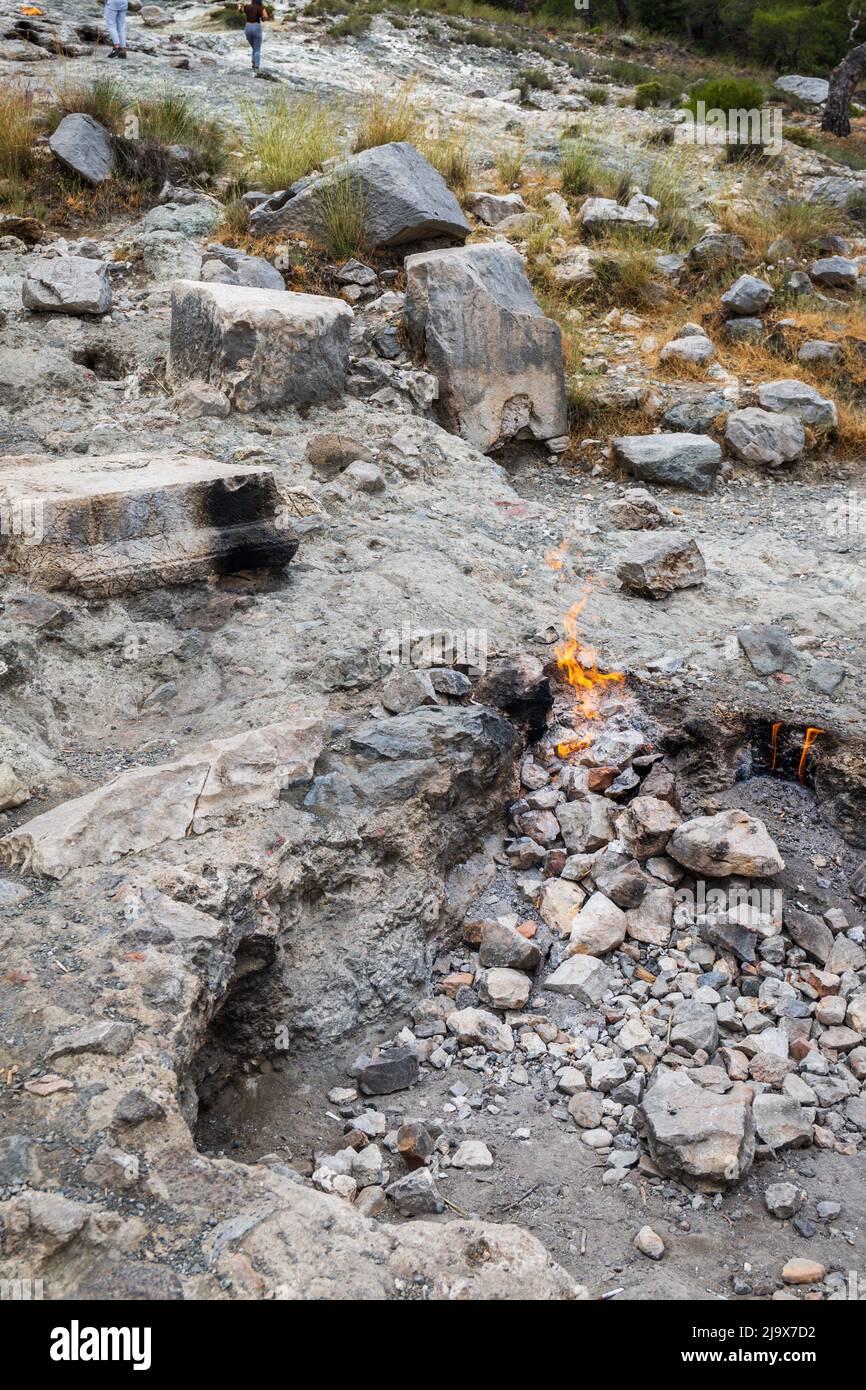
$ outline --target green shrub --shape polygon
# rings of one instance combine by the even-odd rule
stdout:
[[[679,100],[682,92],[682,84],[675,79],[663,78],[655,78],[647,82],[638,85],[635,90],[634,105],[636,109],[643,110],[651,106],[669,105]]]
[[[761,84],[754,80],[725,77],[705,80],[692,87],[686,105],[693,115],[697,113],[697,101],[704,101],[706,113],[712,110],[732,111],[760,109],[764,102],[764,93]]]
[[[366,33],[370,27],[372,20],[370,13],[356,12],[347,15],[329,27],[328,35],[335,38],[354,37],[359,37]]]
[[[608,89],[602,86],[591,86],[584,89],[583,94],[590,103],[596,105],[606,105],[608,98]]]
[[[802,127],[796,126],[783,126],[782,132],[783,138],[804,148],[814,148],[817,142],[814,133]]]
[[[226,3],[208,12],[207,17],[224,29],[232,30],[243,29],[246,23],[245,16],[239,5]]]

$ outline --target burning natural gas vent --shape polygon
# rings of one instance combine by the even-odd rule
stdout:
[[[747,775],[774,775],[814,786],[814,771],[821,752],[819,740],[828,738],[828,730],[816,725],[777,721],[750,721],[749,738],[753,765]]]

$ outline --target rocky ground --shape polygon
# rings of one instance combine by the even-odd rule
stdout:
[[[171,185],[147,207],[38,233],[6,223],[0,253],[3,577],[0,623],[4,1135],[0,1148],[3,1277],[43,1276],[49,1295],[176,1297],[848,1297],[850,1270],[866,1270],[862,1232],[866,962],[863,946],[862,457],[837,445],[834,390],[805,381],[800,366],[736,367],[725,346],[739,320],[772,326],[787,312],[783,277],[811,273],[810,308],[829,324],[851,313],[865,245],[852,224],[829,271],[783,249],[770,267],[733,258],[704,296],[737,290],[725,318],[692,324],[684,253],[673,307],[582,312],[580,373],[630,428],[566,422],[563,365],[508,241],[535,262],[526,224],[493,229],[470,209],[505,212],[491,154],[501,140],[522,141],[540,193],[592,77],[543,57],[558,81],[522,106],[509,87],[527,56],[436,42],[419,20],[400,30],[379,14],[366,36],[337,44],[319,22],[292,13],[267,35],[266,65],[284,85],[343,101],[347,129],[370,83],[415,76],[417,98],[468,133],[487,205],[468,199],[471,256],[436,302],[436,263],[404,268],[400,251],[327,270],[328,309],[305,310],[304,339],[267,304],[249,349],[257,369],[200,370],[202,343],[233,342],[242,316],[214,285],[278,288],[276,266],[225,247],[218,186]],[[277,85],[252,79],[245,44],[189,6],[164,25],[132,18],[124,85],[137,96],[169,83],[230,120]],[[744,179],[703,151],[689,165],[697,244],[720,233],[715,202],[743,195]],[[768,197],[857,176],[789,142],[763,175]],[[614,165],[665,117],[609,104],[600,149]],[[440,349],[480,281],[484,361]],[[7,36],[1,69],[44,91],[60,61],[25,53]],[[595,243],[568,235],[546,248],[554,273],[584,274]],[[76,28],[62,68],[87,81],[107,61]],[[14,507],[37,496],[58,528],[33,545]],[[582,696],[576,669],[624,677]],[[761,892],[757,907],[728,909],[737,885]],[[464,213],[437,204],[428,219],[458,229]],[[725,907],[698,902],[702,884],[724,892]],[[171,298],[175,280],[194,282],[183,310]],[[156,517],[141,540],[142,486]],[[93,23],[68,4],[68,26]]]

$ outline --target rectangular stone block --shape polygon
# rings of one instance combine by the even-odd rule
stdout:
[[[208,282],[179,281],[173,286],[169,365],[169,376],[174,383],[201,378],[225,392],[237,410],[271,409],[289,405],[307,405],[330,400],[343,392],[347,372],[352,311],[344,301],[331,297]]]
[[[281,567],[291,561],[299,544],[270,469],[228,466],[193,456],[126,454],[103,457],[77,456],[61,459],[35,455],[0,458],[0,564],[31,584],[48,590],[67,589],[88,597],[104,597],[123,592],[194,582],[244,569]]]

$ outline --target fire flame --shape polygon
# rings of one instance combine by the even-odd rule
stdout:
[[[818,737],[825,732],[823,729],[814,727],[807,727],[804,739],[802,751],[798,767],[798,780],[802,782],[805,776],[808,754],[810,749]]]
[[[44,12],[39,6],[21,6],[19,10],[20,13],[27,16],[38,16],[43,14]]]
[[[598,669],[596,650],[582,644],[578,636],[578,619],[588,601],[586,597],[572,605],[564,621],[564,638],[554,649],[557,665],[575,695],[575,711],[581,720],[591,721],[599,719],[611,685],[623,683],[625,676],[619,672],[603,672]],[[592,738],[583,733],[575,738],[557,745],[557,754],[564,758],[591,745]]]
[[[778,733],[782,726],[782,721],[772,724],[770,745],[771,753],[771,759],[770,770],[774,772],[776,768],[778,748],[777,746],[778,740]]]

